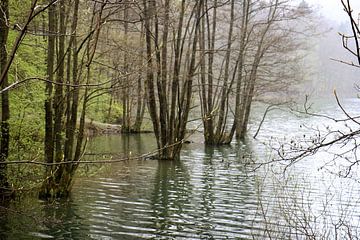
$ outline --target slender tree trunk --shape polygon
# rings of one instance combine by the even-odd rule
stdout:
[[[81,114],[75,150],[74,157],[72,160],[73,163],[67,165],[63,168],[61,168],[61,177],[58,182],[57,197],[68,197],[71,191],[72,186],[75,173],[82,155],[83,151],[84,140],[85,134],[84,135],[85,127],[85,119],[87,107],[89,96],[89,88],[85,85],[85,90],[84,94]],[[102,21],[102,13],[106,3],[102,3],[97,13],[97,19],[94,36],[92,41],[88,41],[86,53],[87,54],[86,73],[86,85],[87,85],[90,84],[91,76],[91,64],[93,60],[96,50],[101,29]]]
[[[46,178],[39,193],[39,197],[43,199],[68,197],[72,186],[73,178],[83,151],[82,146],[83,146],[85,123],[85,116],[88,98],[88,87],[85,87],[82,110],[80,118],[80,124],[77,135],[75,150],[73,149],[76,131],[77,114],[79,101],[79,83],[80,83],[78,71],[78,54],[81,48],[77,50],[76,28],[77,30],[78,13],[80,0],[75,0],[73,12],[74,16],[71,28],[72,33],[69,43],[69,51],[65,51],[65,35],[66,31],[65,18],[65,1],[60,1],[59,18],[59,22],[58,53],[56,73],[56,83],[52,106],[54,113],[53,119],[54,123],[53,130],[53,137],[52,141],[55,143],[54,158],[52,162],[58,163],[64,161],[73,162],[58,166],[47,173]],[[95,3],[92,21],[90,27],[90,32],[87,38],[81,46],[87,42],[86,58],[87,62],[85,64],[87,71],[87,76],[86,85],[90,83],[90,76],[91,64],[95,54],[102,23],[102,13],[106,3],[102,3],[100,8],[96,8],[98,3]],[[73,54],[68,61],[69,65],[72,57],[72,72],[73,92],[68,88],[66,94],[71,94],[71,109],[66,110],[66,125],[69,129],[65,130],[66,138],[62,140],[62,120],[64,112],[62,109],[64,105],[63,101],[64,99],[63,92],[64,62],[66,54]],[[93,24],[95,16],[97,16],[97,23],[93,31]],[[50,62],[55,60],[53,55],[49,54]],[[53,64],[47,67],[49,72],[52,73],[52,69]],[[55,48],[55,44],[48,43]],[[68,109],[70,104],[68,102]]]
[[[158,149],[162,148],[161,147],[160,140],[160,134],[159,130],[160,128],[159,124],[159,120],[157,112],[157,106],[155,93],[154,82],[153,64],[152,53],[153,55],[152,48],[152,44],[151,22],[152,17],[151,14],[151,7],[149,10],[148,2],[147,0],[143,0],[144,14],[144,25],[145,29],[146,47],[147,72],[146,82],[147,92],[147,98],[149,111],[150,115],[153,125],[154,132],[157,142]]]
[[[187,121],[192,99],[193,83],[193,79],[196,69],[197,44],[199,31],[201,10],[203,6],[203,0],[198,1],[190,6],[194,6],[188,20],[188,28],[184,35],[182,32],[185,13],[186,0],[181,1],[181,10],[179,16],[179,20],[174,39],[174,71],[171,77],[168,76],[168,46],[169,16],[170,0],[165,0],[164,11],[158,11],[156,2],[143,0],[144,14],[144,20],[147,55],[147,78],[146,78],[148,106],[154,129],[159,151],[158,159],[175,160],[179,159],[182,140],[184,139]],[[171,79],[171,102],[169,102],[166,95],[169,79]],[[181,60],[183,53],[183,47],[187,41],[189,48],[187,49],[184,64]],[[158,13],[162,13],[162,29],[160,26]],[[153,53],[155,56],[155,62],[153,62]],[[162,30],[162,37],[159,31]],[[155,51],[152,51],[154,45]],[[155,88],[155,79],[156,81],[156,89]],[[154,32],[150,31],[154,28]],[[192,22],[192,27],[189,26]],[[183,81],[181,85],[180,80]]]
[[[55,15],[56,9],[55,3],[49,7],[48,14],[48,27],[49,31],[48,40],[48,47],[46,63],[47,65],[47,74],[49,82],[46,83],[45,96],[46,96],[45,103],[45,142],[44,140],[45,148],[45,162],[49,163],[53,162],[54,149],[53,140],[53,121],[52,98],[53,86],[52,82],[54,81],[54,73],[55,51],[55,45],[56,23],[56,19]],[[51,167],[48,167],[48,170],[51,170]]]
[[[260,63],[260,61],[262,57],[257,54],[253,63],[251,71],[249,78],[248,86],[245,93],[246,98],[245,98],[243,103],[242,104],[242,108],[241,114],[242,114],[239,119],[241,120],[240,125],[240,132],[237,132],[237,138],[240,139],[244,139],[246,133],[249,120],[250,113],[251,107],[252,104],[255,91],[255,84],[257,76],[257,70]]]
[[[242,126],[239,120],[242,118],[241,112],[241,108],[242,104],[241,99],[242,92],[241,91],[243,83],[243,73],[245,57],[245,49],[247,42],[246,43],[248,28],[250,10],[251,0],[243,0],[242,12],[241,25],[241,31],[239,51],[239,57],[238,55],[239,62],[237,72],[236,91],[235,110],[235,114],[232,128],[230,134],[230,138],[232,139],[235,132],[240,133]],[[236,137],[237,139],[241,137],[237,133]]]
[[[67,95],[71,97],[71,101],[72,103],[69,110],[68,120],[66,126],[66,133],[65,148],[64,159],[67,161],[73,160],[73,150],[77,118],[78,107],[79,101],[79,93],[78,64],[77,41],[77,24],[78,20],[79,0],[75,0],[74,5],[74,9],[72,21],[70,42],[70,46],[72,49],[72,56],[69,54],[72,58],[72,82],[74,86],[72,92],[68,90]]]
[[[129,69],[128,42],[128,22],[124,20],[124,40],[125,50],[123,58],[123,63],[124,69],[126,76],[124,79],[123,89],[122,94],[122,102],[123,108],[122,115],[122,132],[129,133],[130,131],[129,118],[130,120],[130,110],[129,112],[130,106],[129,102],[130,94],[129,95],[130,87],[130,82],[129,84],[130,79],[128,75]],[[124,19],[128,19],[128,6],[124,6]]]
[[[102,16],[105,5],[106,7],[106,2],[101,4],[99,10],[95,11],[94,7],[94,14],[96,14],[95,30],[93,39],[90,41],[88,41],[86,52],[87,57],[86,68],[86,85],[91,84],[90,83],[91,77],[91,65],[93,61],[97,47],[102,24]],[[83,100],[82,110],[80,118],[80,125],[78,130],[78,134],[74,158],[73,162],[77,162],[80,160],[82,152],[82,148],[84,140],[85,118],[87,106],[89,94],[89,88],[85,85],[85,90]],[[74,173],[78,165],[74,163],[72,170]],[[92,22],[93,25],[93,19]]]
[[[195,23],[194,34],[192,42],[191,56],[188,70],[183,92],[186,94],[183,94],[184,98],[180,102],[180,108],[182,109],[182,113],[180,113],[179,120],[179,130],[178,139],[184,139],[185,135],[186,127],[190,110],[192,98],[193,86],[193,80],[195,73],[196,69],[195,64],[197,53],[197,45],[199,37],[199,31],[201,23],[201,11],[204,4],[204,0],[199,0],[197,3],[195,13]],[[174,159],[178,159],[180,156],[181,144],[177,144],[175,148],[174,155]]]
[[[221,144],[226,140],[224,134],[224,127],[226,123],[227,116],[225,116],[225,113],[227,105],[226,103],[229,96],[228,93],[228,88],[230,60],[232,41],[233,35],[234,13],[234,4],[235,0],[232,0],[231,2],[230,23],[228,37],[227,47],[225,59],[225,65],[224,82],[222,87],[220,104],[218,121],[216,129],[215,137],[218,144]]]
[[[255,86],[257,75],[258,68],[263,57],[266,52],[270,46],[265,44],[265,40],[270,29],[276,18],[276,15],[278,11],[279,4],[279,0],[275,0],[275,2],[271,5],[269,9],[267,22],[264,28],[261,32],[258,38],[259,40],[255,54],[253,62],[252,62],[250,74],[247,82],[244,87],[243,99],[242,103],[242,107],[240,111],[239,118],[237,119],[239,122],[239,126],[236,132],[236,138],[240,140],[245,138],[245,136],[249,119],[251,107],[255,91]]]
[[[140,132],[145,110],[144,92],[143,87],[142,80],[143,82],[143,72],[140,70],[138,74],[137,85],[137,105],[136,116],[135,121],[132,127],[133,131],[136,132]],[[144,43],[144,27],[142,23],[141,28],[140,37],[139,39],[140,43],[141,55],[139,59],[139,66],[142,66],[144,62],[143,59],[144,59],[143,55]]]
[[[59,162],[63,159],[62,136],[62,124],[64,107],[63,86],[64,80],[65,58],[65,36],[66,32],[65,17],[65,1],[61,0],[59,6],[59,32],[58,43],[57,70],[55,92],[53,103],[54,109],[54,129],[55,151],[55,162]]]
[[[160,109],[159,110],[159,114],[161,133],[161,145],[164,149],[161,155],[168,156],[170,149],[167,148],[168,143],[172,141],[168,136],[169,131],[168,126],[168,113],[166,92],[167,72],[168,52],[167,47],[168,43],[169,19],[169,8],[170,0],[165,0],[165,13],[163,25],[162,47],[160,52],[158,40],[159,36],[158,30],[155,31],[155,43],[157,55],[158,69],[157,80],[158,78],[157,84],[159,104]],[[157,15],[155,15],[155,25],[156,25],[155,29],[158,29],[158,24],[159,26]]]
[[[182,37],[183,33],[182,33],[184,22],[185,8],[186,0],[182,0],[181,4],[181,8],[179,16],[179,20],[178,25],[176,30],[176,34],[174,52],[174,63],[172,79],[171,86],[171,94],[170,114],[169,127],[170,131],[169,136],[170,139],[175,139],[178,134],[178,130],[176,127],[176,113],[177,115],[176,109],[179,102],[179,89],[180,75],[181,63],[182,47],[182,43],[183,39]],[[168,151],[173,151],[173,147]]]
[[[9,125],[8,121],[10,117],[9,96],[8,91],[6,91],[1,94],[1,129],[0,152],[0,196],[8,191],[9,184],[7,178],[7,170],[6,165],[1,163],[6,161],[8,157],[9,151],[9,144],[10,138],[9,129]],[[5,69],[7,62],[7,52],[6,47],[9,29],[9,4],[8,0],[2,0],[0,4],[0,76]],[[8,84],[8,76],[9,75],[5,74],[1,85],[1,89],[7,88]]]
[[[53,163],[54,159],[54,143],[53,136],[54,138],[53,125],[53,87],[54,75],[55,53],[55,41],[57,29],[56,27],[57,23],[56,12],[56,4],[51,4],[48,10],[48,46],[46,63],[47,65],[47,74],[49,82],[46,83],[45,90],[45,100],[44,104],[45,112],[45,128],[44,151],[44,157],[46,163]],[[51,196],[51,192],[53,187],[53,169],[55,169],[51,166],[46,166],[45,179],[39,192],[39,197],[45,199]],[[49,0],[50,4],[51,0]]]
[[[111,90],[109,95],[110,95],[109,105],[107,113],[107,121],[110,122],[112,111],[113,98],[113,94]]]
[[[207,67],[206,69],[205,38],[205,23],[206,19],[202,17],[201,21],[201,25],[199,37],[199,44],[200,52],[202,53],[202,57],[200,59],[200,97],[201,107],[202,117],[204,128],[204,134],[205,142],[212,138],[209,136],[212,135],[212,131],[209,127],[209,114],[208,105],[207,88],[209,88],[206,83],[206,73]],[[203,7],[202,11],[202,15],[206,14],[206,10],[207,4]]]
[[[215,141],[214,136],[214,117],[213,90],[214,92],[213,85],[213,66],[214,58],[215,44],[215,40],[217,21],[217,4],[218,4],[217,0],[214,0],[213,7],[213,17],[212,24],[210,24],[208,11],[206,11],[207,21],[207,33],[209,54],[208,55],[208,69],[207,80],[208,84],[207,97],[207,114],[204,116],[206,117],[204,125],[207,129],[205,133],[205,142],[209,144],[214,144]]]

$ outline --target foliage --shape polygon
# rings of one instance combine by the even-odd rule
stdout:
[[[112,102],[111,105],[111,110],[109,115],[109,107],[111,99],[111,96],[108,94],[103,94],[96,98],[91,101],[88,106],[87,117],[93,120],[101,122],[110,123],[119,123],[122,115],[122,106],[117,102]]]
[[[46,43],[44,39],[33,35],[28,35],[23,40],[21,45],[16,53],[13,64],[8,73],[9,80],[9,84],[25,81],[9,92],[10,102],[10,110],[11,112],[9,121],[10,129],[10,138],[9,161],[26,160],[42,159],[42,154],[44,130],[44,125],[43,121],[44,117],[43,105],[44,99],[44,84],[37,80],[26,81],[31,77],[43,77],[45,74],[45,51]],[[8,176],[10,181],[15,189],[25,189],[32,188],[41,178],[43,172],[41,168],[32,166],[10,165],[8,168]],[[10,24],[19,24],[20,27],[24,17],[23,8],[31,1],[11,1],[11,14]],[[7,48],[11,50],[16,39],[19,33],[18,30],[11,29],[8,38],[8,44]]]
[[[22,42],[21,46],[17,52],[14,61],[13,65],[9,72],[10,83],[18,80],[22,80],[26,78],[37,76],[45,76],[45,63],[46,43],[44,40],[37,37],[28,35]],[[8,47],[10,50],[15,39],[17,36],[17,32],[11,31],[9,35]]]
[[[29,81],[10,92],[10,106],[11,110],[10,125],[11,140],[10,147],[10,160],[31,159],[38,157],[41,152],[43,136],[44,136],[44,125],[43,121],[44,115],[43,111],[44,93],[44,83],[35,80]],[[33,36],[27,36],[18,51],[12,67],[9,72],[9,80],[10,84],[35,76],[43,76],[45,71],[45,49],[44,51],[45,41]],[[13,43],[18,33],[12,31],[9,35],[9,45]]]

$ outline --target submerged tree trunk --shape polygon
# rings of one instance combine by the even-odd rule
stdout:
[[[70,44],[70,46],[68,46],[72,48],[72,64],[69,64],[69,66],[72,65],[72,82],[74,86],[72,92],[69,90],[68,95],[71,96],[71,105],[68,106],[70,112],[66,126],[67,130],[66,134],[64,160],[69,161],[73,159],[73,152],[74,140],[76,132],[76,125],[78,113],[79,97],[80,89],[79,85],[78,70],[78,63],[77,40],[77,28],[78,18],[79,4],[79,0],[75,0],[74,5],[74,13],[72,21]]]
[[[48,45],[49,49],[47,58],[48,66],[47,70],[50,82],[46,84],[45,116],[46,126],[45,159],[49,165],[46,169],[46,173],[44,181],[39,193],[39,197],[43,199],[61,198],[69,196],[73,182],[73,178],[83,151],[83,147],[85,124],[85,116],[88,98],[88,88],[85,86],[85,90],[81,112],[79,128],[76,129],[78,109],[80,96],[80,82],[78,70],[78,55],[80,50],[77,45],[77,29],[79,5],[80,1],[76,0],[74,2],[73,15],[68,50],[65,52],[66,22],[66,13],[71,11],[65,11],[65,1],[60,1],[58,10],[54,5],[49,8],[49,28]],[[95,30],[92,21],[88,37],[81,46],[87,41],[86,58],[87,79],[85,85],[90,83],[90,70],[92,61],[95,54],[97,44],[100,32],[102,19],[101,15],[106,3],[102,3],[98,10],[95,2],[93,20],[97,15],[97,20]],[[63,87],[64,83],[65,63],[67,58],[68,73],[67,76],[68,79],[66,88]],[[53,72],[56,72],[56,78],[55,93],[52,95],[52,83],[54,76]],[[56,67],[54,71],[55,61],[55,43],[58,42]],[[55,35],[57,22],[59,25],[59,35]],[[67,99],[66,110],[64,112],[64,100]],[[59,19],[53,16],[57,16],[56,12],[59,12]],[[62,128],[66,125],[66,131]],[[66,59],[66,54],[70,54]]]
[[[53,125],[53,109],[52,98],[54,75],[55,53],[55,39],[56,27],[57,23],[56,14],[56,8],[55,4],[49,5],[48,16],[48,41],[47,60],[46,58],[47,66],[47,74],[49,82],[46,83],[45,92],[45,101],[44,105],[45,111],[45,129],[44,150],[44,154],[45,162],[50,164],[53,163],[54,157]],[[45,176],[45,180],[40,190],[39,195],[40,198],[46,198],[51,195],[52,182],[53,174],[53,166],[46,166]],[[51,2],[51,0],[48,1]]]
[[[201,15],[201,10],[204,4],[203,0],[194,2],[192,11],[189,16],[187,30],[183,34],[186,0],[182,0],[180,13],[176,16],[178,20],[177,28],[173,29],[174,35],[173,41],[174,43],[174,61],[173,72],[168,71],[169,61],[168,57],[170,56],[168,47],[170,27],[175,24],[170,24],[170,0],[166,0],[164,4],[164,11],[158,11],[158,6],[156,1],[149,1],[143,0],[144,14],[144,20],[146,44],[147,76],[146,81],[148,106],[157,142],[159,152],[157,158],[162,159],[175,160],[179,159],[182,141],[184,140],[187,121],[191,106],[193,86],[193,78],[195,74],[196,68],[197,45]],[[186,57],[182,60],[184,53],[183,48],[187,39],[190,39],[189,48],[186,53]],[[167,86],[171,86],[171,98],[166,97]],[[162,18],[162,28],[160,28],[159,18]],[[162,12],[163,16],[159,17],[158,14]],[[155,61],[152,59],[155,54]]]
[[[209,13],[207,10],[209,7],[207,1],[203,9],[203,13],[207,17],[202,19],[199,45],[202,53],[200,68],[201,70],[200,75],[201,83],[200,87],[201,95],[200,99],[202,108],[202,119],[204,127],[204,136],[206,144],[213,144],[215,139],[214,138],[214,120],[213,97],[213,68],[215,41],[215,36],[217,21],[217,0],[215,0],[213,4],[212,20],[212,24],[210,24],[210,19]],[[206,47],[206,30],[207,34],[208,49],[209,51],[207,55],[205,55]],[[208,61],[206,66],[206,56]]]
[[[227,42],[227,46],[225,58],[225,67],[224,72],[223,83],[221,91],[221,96],[219,106],[218,120],[214,136],[216,144],[226,144],[230,142],[227,135],[225,131],[227,118],[228,107],[229,93],[229,89],[231,88],[231,84],[229,84],[230,69],[230,61],[231,49],[233,38],[234,12],[234,8],[235,0],[231,1],[230,23],[228,37]]]
[[[244,139],[246,134],[252,104],[255,92],[255,86],[257,78],[257,74],[260,63],[269,47],[271,46],[271,43],[266,43],[266,38],[269,32],[272,25],[276,19],[278,11],[280,1],[276,0],[273,5],[270,6],[269,9],[267,20],[264,27],[260,33],[258,37],[259,40],[257,44],[257,48],[251,66],[250,74],[244,87],[243,97],[240,111],[239,112],[239,116],[235,119],[238,121],[236,129],[236,139],[240,140]]]
[[[151,20],[151,11],[149,8],[147,0],[143,0],[144,14],[144,25],[145,29],[146,47],[147,72],[147,76],[145,81],[147,88],[147,101],[149,112],[152,122],[155,135],[157,142],[157,146],[159,150],[161,148],[159,132],[159,123],[157,111],[157,104],[155,94],[154,83],[153,60],[152,56],[153,52],[152,43]]]
[[[54,76],[53,77],[55,57],[55,38],[54,36],[57,32],[56,25],[59,20],[59,34],[57,44],[58,54],[56,60],[57,65],[56,69],[55,92],[52,97],[52,82],[47,83],[46,89],[45,112],[46,129],[45,144],[45,158],[48,163],[61,162],[63,158],[62,129],[63,131],[62,123],[64,107],[63,89],[65,66],[65,35],[66,31],[65,14],[65,5],[64,1],[60,1],[59,5],[54,5],[49,8],[49,30],[48,45],[49,49],[47,58],[48,62],[48,66],[47,71],[49,76],[49,80],[53,82]],[[60,177],[60,166],[47,166],[45,179],[39,193],[39,198],[45,198],[52,197],[57,191],[57,182]],[[54,17],[58,11],[59,15],[59,18]]]
[[[88,101],[89,97],[89,90],[88,85],[90,84],[91,76],[91,66],[93,59],[95,55],[102,24],[102,14],[106,3],[102,3],[97,11],[95,11],[95,6],[93,13],[95,17],[96,22],[95,23],[94,35],[90,42],[88,41],[86,52],[86,76],[85,89],[83,99],[79,125],[75,148],[74,155],[72,159],[65,159],[65,161],[70,161],[73,163],[63,165],[60,172],[62,177],[59,180],[58,196],[66,197],[70,194],[73,183],[73,179],[80,160],[82,156],[85,134],[85,119],[87,108]],[[75,79],[78,77],[74,75]]]
[[[243,103],[241,100],[242,94],[242,88],[244,84],[244,77],[243,70],[244,72],[245,52],[245,48],[247,44],[248,31],[249,19],[251,0],[244,0],[242,8],[241,29],[240,44],[239,49],[239,53],[238,60],[239,60],[237,72],[236,90],[235,95],[236,93],[235,102],[235,110],[234,119],[229,138],[232,139],[236,131],[238,133],[236,136],[237,139],[241,138],[240,136],[241,130],[243,127],[240,120],[242,117],[242,107]]]
[[[218,77],[223,81],[221,83],[220,80],[214,90],[213,84],[214,74],[213,67],[215,51],[215,40],[216,28],[218,24],[217,14],[218,2],[214,0],[212,19],[212,23],[209,19],[209,15],[207,9],[203,10],[203,14],[207,14],[207,19],[206,25],[204,20],[202,24],[202,29],[200,37],[200,48],[204,55],[200,65],[201,69],[200,77],[201,79],[200,89],[201,95],[200,97],[202,109],[202,117],[204,128],[204,133],[205,143],[211,145],[227,144],[230,143],[231,139],[226,131],[227,118],[229,105],[228,106],[230,92],[233,81],[231,81],[231,59],[233,36],[233,32],[235,16],[235,0],[231,0],[230,3],[230,20],[225,53],[223,60],[225,64],[223,71],[225,72]],[[207,72],[206,70],[205,53],[205,31],[207,31],[208,52],[207,56],[208,60]],[[215,99],[216,104],[213,103]]]

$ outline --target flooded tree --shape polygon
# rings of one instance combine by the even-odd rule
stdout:
[[[295,85],[296,73],[289,67],[297,63],[301,57],[297,58],[291,57],[299,54],[295,53],[303,48],[298,36],[291,30],[291,26],[310,14],[308,7],[295,6],[289,1],[277,1],[259,2],[248,0],[239,2],[233,1],[227,2],[213,1],[211,5],[206,5],[203,10],[207,20],[202,20],[200,39],[200,47],[203,54],[201,59],[199,79],[199,92],[204,130],[204,136],[206,144],[229,144],[235,135],[237,139],[243,139],[246,135],[252,105],[257,95],[264,94],[272,91],[274,85],[277,90],[288,91],[289,86]],[[220,18],[220,14],[228,14],[231,18]],[[222,32],[223,37],[215,37],[217,32]],[[289,71],[285,73],[284,68]]]
[[[230,1],[230,17],[225,50],[225,54],[221,63],[224,67],[219,75],[217,83],[214,83],[214,78],[216,70],[214,72],[214,58],[216,54],[215,44],[218,45],[215,41],[215,36],[217,31],[218,19],[218,8],[221,3],[217,1],[213,1],[212,21],[210,22],[210,16],[209,12],[210,6],[204,6],[203,13],[207,18],[202,18],[200,47],[204,54],[201,56],[200,77],[200,95],[205,142],[208,144],[219,144],[228,143],[231,141],[231,137],[227,136],[225,132],[225,127],[227,119],[227,109],[230,91],[232,83],[231,72],[232,63],[230,58],[233,51],[232,46],[234,39],[233,33],[234,29],[235,7],[235,1]],[[205,51],[210,51],[206,59]]]
[[[146,51],[147,73],[146,82],[148,106],[159,151],[158,158],[171,160],[180,158],[181,142],[184,140],[189,113],[191,108],[193,88],[193,79],[196,72],[196,64],[198,40],[201,16],[201,11],[205,1],[190,2],[183,0],[179,3],[174,1],[168,0],[162,5],[160,2],[143,0],[142,5],[143,9],[146,45]],[[172,41],[173,45],[169,45]],[[166,95],[169,91],[170,95]],[[177,11],[170,11],[172,9]]]
[[[94,3],[93,8],[93,14],[91,17],[91,22],[87,36],[79,47],[77,37],[77,31],[79,7],[80,2],[77,0],[71,6],[66,6],[65,1],[60,1],[56,3],[52,3],[48,12],[48,42],[47,71],[49,78],[46,86],[45,115],[46,129],[45,136],[45,159],[47,164],[46,168],[45,179],[39,193],[39,198],[67,197],[71,190],[74,175],[83,152],[83,146],[85,126],[85,116],[88,98],[88,87],[91,77],[91,65],[96,49],[97,43],[101,29],[102,20],[102,14],[106,3]],[[85,58],[81,61],[81,66],[85,65],[85,81],[82,87],[84,90],[79,123],[78,117],[80,94],[80,82],[78,55],[81,48],[84,44],[86,40],[86,48],[84,52]],[[67,22],[70,12],[72,13],[71,30],[71,34],[66,46],[66,33],[69,22]]]
[[[358,164],[359,129],[360,121],[346,110],[335,91],[335,99],[344,117],[340,119],[311,112],[305,103],[306,113],[315,117],[325,117],[339,123],[344,123],[343,128],[326,128],[324,132],[314,128],[315,136],[302,135],[274,147],[280,158],[273,161],[270,149],[258,141],[239,141],[231,146],[208,146],[228,144],[235,138],[242,140],[246,136],[254,102],[260,99],[267,104],[282,102],[300,77],[297,71],[303,45],[299,35],[301,22],[309,13],[305,1],[275,0],[258,1],[250,0],[136,0],[25,0],[29,14],[28,23],[16,25],[12,22],[8,4],[15,1],[3,0],[0,4],[0,83],[1,105],[0,154],[0,196],[17,180],[19,190],[36,191],[41,199],[65,198],[69,196],[80,164],[85,164],[84,173],[88,175],[88,164],[95,164],[100,167],[86,184],[86,188],[77,187],[79,196],[73,201],[53,201],[48,205],[34,197],[28,203],[5,205],[12,210],[1,219],[0,233],[7,232],[4,237],[22,236],[26,229],[30,237],[68,237],[69,233],[83,237],[89,236],[89,230],[96,237],[112,238],[113,233],[126,237],[172,238],[178,236],[208,238],[320,238],[343,237],[354,238],[353,221],[342,221],[356,202],[349,194],[349,204],[340,199],[333,205],[329,202],[336,195],[317,194],[335,185],[329,182],[328,175],[317,174],[322,167],[307,172],[311,177],[301,175],[308,167],[307,162],[291,174],[285,170],[302,159],[310,157],[321,150],[335,149],[333,157],[316,159],[337,170],[332,173],[347,179]],[[155,136],[148,134],[142,145],[127,135],[95,138],[86,152],[89,113],[92,108],[104,115],[95,120],[121,123],[122,133],[139,132],[143,119],[149,116]],[[354,57],[353,61],[338,61],[356,68],[360,67],[359,26],[349,0],[341,2],[349,18],[350,33],[343,33],[341,37],[344,46]],[[275,127],[282,135],[297,129],[299,118],[290,118],[286,114],[273,117],[265,140],[273,143],[278,133],[272,134]],[[184,162],[163,160],[179,160],[182,145],[187,138],[189,121],[204,125],[205,150],[200,143],[189,145],[182,154]],[[34,154],[25,155],[25,146],[11,146],[12,141],[20,144],[24,135]],[[41,59],[39,72],[27,65],[39,54]],[[89,224],[88,214],[96,217],[90,221],[102,222],[106,213],[110,220],[103,225]],[[36,25],[29,24],[34,15],[46,10]],[[20,134],[25,124],[39,125],[36,129]],[[31,110],[27,111],[10,112],[9,104]],[[11,68],[11,61],[19,58],[25,47],[25,57]],[[16,233],[11,232],[24,222],[24,216],[31,220]],[[28,104],[18,103],[18,93],[22,93]],[[9,36],[15,40],[14,50],[9,51]],[[153,152],[161,162],[146,160]],[[28,81],[34,79],[23,89],[19,83]],[[356,195],[355,190],[347,188],[336,197],[348,191]],[[267,165],[268,169],[253,170],[260,165]],[[32,216],[45,217],[48,221],[39,221]],[[28,42],[24,41],[25,34],[34,37]],[[324,190],[321,185],[310,186],[315,183],[326,182]],[[269,178],[279,173],[279,179]],[[113,164],[109,170],[104,163]],[[341,208],[339,212],[333,210],[334,206]],[[36,91],[28,91],[33,86],[37,87]],[[24,7],[17,13],[23,15]],[[23,208],[30,213],[22,214]],[[349,217],[357,218],[356,212]],[[292,123],[283,124],[285,119]],[[24,181],[32,183],[24,186]]]

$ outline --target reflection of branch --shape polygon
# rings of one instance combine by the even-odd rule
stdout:
[[[268,210],[267,208],[265,212],[265,209],[263,205],[263,202],[261,198],[260,190],[259,188],[257,192],[258,200],[258,204],[260,208],[261,212],[261,215],[264,221],[265,225],[265,230],[264,230],[266,233],[269,239],[272,239],[269,227],[268,228],[268,224],[269,226],[270,224],[267,218],[267,210]],[[264,176],[264,178],[263,181],[265,178]]]

